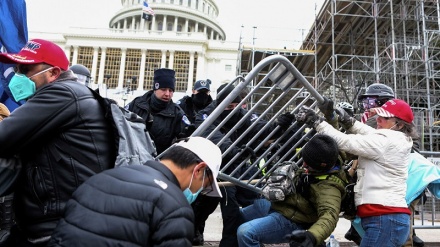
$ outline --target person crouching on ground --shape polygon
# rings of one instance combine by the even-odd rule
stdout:
[[[216,197],[222,197],[216,180],[221,163],[221,151],[217,146],[207,139],[200,137],[191,137],[174,145],[163,154],[160,161],[149,161],[142,165],[133,165],[113,169],[100,173],[88,180],[76,190],[66,206],[65,216],[58,225],[48,246],[94,246],[109,246],[178,247],[191,247],[194,234],[194,228],[193,224],[194,214],[190,205],[196,198],[200,194]]]

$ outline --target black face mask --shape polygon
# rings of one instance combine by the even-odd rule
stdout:
[[[167,106],[169,102],[166,102],[159,99],[154,95],[153,96],[152,94],[150,102],[152,104],[150,105],[152,112],[156,113],[161,111],[165,109]]]
[[[210,95],[209,95],[205,93],[199,93],[197,94],[192,94],[192,96],[191,96],[193,104],[197,107],[195,108],[201,109],[205,108],[210,102]]]
[[[224,126],[230,129],[231,128],[235,126],[240,120],[241,119],[240,112],[241,111],[237,111],[225,124]],[[221,119],[225,119],[233,110],[224,110],[220,115]]]

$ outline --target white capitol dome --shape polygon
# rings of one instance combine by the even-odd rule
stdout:
[[[210,78],[213,84],[210,90],[214,92],[222,82],[236,78],[237,54],[237,43],[225,42],[226,36],[224,31],[217,20],[219,10],[214,0],[151,0],[147,3],[154,10],[155,16],[147,21],[142,18],[143,0],[121,0],[121,7],[109,21],[109,29],[103,29],[84,27],[73,27],[60,33],[29,32],[29,39],[36,38],[41,38],[53,41],[64,48],[71,64],[81,64],[87,67],[91,71],[93,87],[101,87],[101,93],[116,100],[122,104],[130,101],[136,96],[141,95],[152,88],[153,71],[157,68],[170,68],[176,71],[176,87],[175,100],[186,94],[191,94],[192,86],[196,80]]]

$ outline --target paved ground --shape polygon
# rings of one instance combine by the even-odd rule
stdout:
[[[218,243],[221,238],[222,224],[221,213],[218,207],[215,212],[210,216],[206,224],[205,235],[205,246],[218,246]],[[425,247],[429,247],[433,246],[440,247],[440,229],[416,229],[416,233],[421,239],[425,241]],[[349,229],[350,225],[350,221],[341,218],[333,234],[340,243],[341,247],[353,247],[358,245],[348,241],[344,238],[345,232]],[[432,222],[432,215],[428,215],[424,214],[424,227],[431,227],[434,222],[435,227],[436,226],[440,228],[440,219],[434,219]],[[422,221],[420,220],[420,216],[415,216],[415,225],[422,226]],[[280,247],[289,245],[269,245]]]

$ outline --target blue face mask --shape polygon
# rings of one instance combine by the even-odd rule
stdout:
[[[204,171],[202,183],[202,187],[195,193],[191,193],[193,192],[190,190],[190,186],[191,186],[194,174],[194,172],[191,178],[190,184],[187,189],[184,190],[183,193],[184,194],[186,198],[189,203],[190,204],[191,204],[195,201],[197,197],[201,192],[203,189],[204,180],[205,176],[205,171]]]
[[[46,69],[35,74],[30,77],[26,77],[25,75],[16,73],[11,79],[8,86],[14,98],[17,102],[21,100],[27,99],[36,93],[36,86],[35,84],[30,78],[45,72],[53,68],[52,67],[47,69]]]

